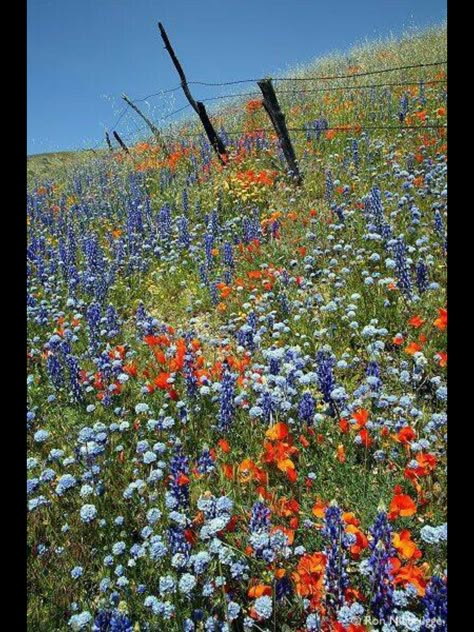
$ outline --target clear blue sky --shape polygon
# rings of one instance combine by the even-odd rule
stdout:
[[[338,49],[344,50],[361,41],[439,23],[446,17],[446,0],[123,0],[27,0],[27,154],[91,147],[102,140],[105,128],[112,125],[123,108],[120,95],[124,92],[134,99],[177,85],[177,75],[163,46],[156,24],[162,20],[189,80],[223,81],[275,73]],[[186,104],[181,91],[153,100],[143,108],[156,119]],[[118,126],[119,133],[130,134],[143,123],[134,115],[126,115]],[[216,89],[195,88],[195,97],[200,98],[216,95]]]

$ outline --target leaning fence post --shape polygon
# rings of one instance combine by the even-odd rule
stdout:
[[[285,116],[281,110],[272,83],[271,79],[265,79],[257,82],[260,89],[264,97],[263,104],[267,113],[280,140],[282,149],[290,171],[295,181],[299,185],[302,181],[302,176],[300,172],[293,147],[286,124]]]
[[[162,39],[181,80],[181,85],[184,93],[188,101],[199,117],[202,123],[209,141],[216,152],[222,164],[226,164],[227,160],[227,153],[226,148],[223,142],[216,132],[208,116],[207,112],[203,103],[194,100],[191,93],[182,67],[172,47],[163,25],[160,21],[158,24]]]
[[[120,146],[124,152],[128,155],[130,155],[129,149],[128,148],[123,141],[117,132],[114,129],[113,134],[114,136]]]
[[[108,132],[106,130],[105,134],[105,138],[110,152],[113,152],[113,149]]]
[[[152,132],[163,151],[166,157],[169,157],[169,151],[158,129],[153,122],[149,120],[133,102],[125,94],[121,96],[125,102],[144,120]]]

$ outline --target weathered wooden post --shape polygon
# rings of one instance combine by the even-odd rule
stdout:
[[[128,155],[130,155],[129,149],[128,148],[123,141],[117,132],[114,129],[113,134],[116,140],[124,152]]]
[[[303,179],[299,169],[296,157],[286,124],[285,116],[281,110],[272,83],[271,79],[265,79],[257,82],[260,89],[264,97],[263,102],[264,107],[280,140],[283,152],[288,165],[296,184],[300,185]]]
[[[169,157],[169,151],[158,129],[153,122],[149,120],[133,102],[125,94],[121,96],[125,102],[143,119],[150,129],[152,133],[155,137],[158,143],[162,149],[166,157]]]
[[[184,93],[188,101],[199,117],[202,123],[209,141],[216,152],[222,164],[226,164],[227,160],[227,153],[226,148],[223,142],[217,134],[208,116],[207,112],[203,103],[195,100],[192,96],[183,70],[181,65],[175,54],[165,30],[161,22],[158,25],[165,47],[168,52],[181,80],[181,85]]]
[[[107,144],[108,147],[110,152],[113,152],[113,149],[108,132],[106,130],[105,135],[105,137]]]

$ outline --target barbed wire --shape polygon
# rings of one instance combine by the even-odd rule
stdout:
[[[278,90],[279,95],[298,95],[302,96],[309,94],[322,93],[345,90],[349,91],[391,87],[418,86],[428,87],[445,83],[447,79],[434,79],[420,78],[413,81],[407,81],[376,83],[372,83],[360,85],[349,85],[315,88],[289,89]],[[272,79],[275,81],[310,81],[348,78],[352,79],[358,77],[381,74],[388,72],[437,66],[446,64],[447,60],[434,62],[408,65],[385,68],[366,72],[312,77],[285,77]],[[254,98],[261,97],[260,92],[240,92],[203,98],[201,101],[207,103],[220,100],[246,98],[250,97]],[[213,82],[189,81],[187,85],[227,86],[259,81],[255,79],[243,79],[229,82]],[[131,103],[138,103],[154,97],[177,91],[182,88],[181,84],[172,88],[148,95],[140,99],[136,99]],[[190,104],[187,104],[159,118],[163,120],[167,120],[190,108]],[[115,129],[128,110],[125,105],[111,129]],[[144,130],[148,126],[143,126],[135,132],[122,137],[127,140]],[[393,129],[398,126],[371,126],[371,129]],[[400,129],[418,129],[422,126],[400,126]],[[309,130],[306,128],[292,128],[288,131],[300,132]],[[224,132],[229,135],[242,134],[243,130]],[[347,128],[335,127],[323,131],[341,131]],[[94,146],[94,150],[101,145],[101,140]],[[424,125],[425,129],[440,127]],[[201,133],[197,133],[192,135],[200,137]],[[189,137],[189,134],[182,134],[183,137]],[[175,137],[172,135],[166,135],[162,136]],[[267,129],[261,131],[272,131]]]
[[[310,77],[284,77],[271,79],[274,81],[304,81],[325,80],[347,78],[351,78],[394,71],[403,70],[447,64],[447,60],[421,64],[415,64],[381,69],[359,73]],[[188,85],[200,85],[214,87],[236,85],[247,83],[255,83],[262,78],[250,78],[225,82],[206,82],[194,80],[188,81]],[[143,97],[132,100],[133,104],[145,101],[153,97],[175,92],[181,89],[182,85],[180,84],[172,88],[153,93]]]
[[[308,125],[308,127],[288,127],[288,132],[301,133],[299,132],[312,133],[318,133],[322,134],[329,131],[352,132],[360,133],[365,131],[386,130],[410,131],[417,130],[422,131],[428,129],[446,129],[448,125],[438,124],[414,125],[366,125],[359,123],[352,123],[345,125],[328,127],[324,129],[317,130],[317,129]],[[221,129],[220,136],[229,136],[247,134],[270,133],[275,134],[274,128],[258,128],[253,130],[229,130]],[[205,137],[205,132],[185,133],[179,133],[179,138],[190,138]],[[178,137],[172,134],[160,134],[165,138],[173,139]],[[125,139],[130,138],[133,134],[124,137]]]
[[[358,73],[353,73],[347,74],[320,76],[296,77],[288,77],[272,78],[272,81],[304,81],[327,80],[346,78],[354,78],[395,71],[412,69],[424,67],[429,67],[447,64],[447,60],[420,64],[415,64],[393,67]],[[188,85],[219,86],[235,85],[243,83],[248,83],[260,81],[262,78],[251,78],[226,82],[214,82],[192,81],[187,81]]]

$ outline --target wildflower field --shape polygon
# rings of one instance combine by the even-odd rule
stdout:
[[[396,40],[366,45],[298,70],[299,76],[343,75],[351,78],[280,83],[276,91],[289,126],[303,131],[290,133],[304,180],[298,187],[289,176],[274,133],[259,99],[239,100],[210,114],[229,151],[223,166],[192,116],[174,131],[168,157],[150,138],[130,147],[130,153],[84,154],[62,177],[30,180],[27,202],[28,411],[27,415],[28,629],[32,631],[274,631],[283,632],[442,631],[447,629],[446,506],[447,237],[446,65],[430,65],[368,76],[364,72],[446,60],[446,29],[441,27]]]

